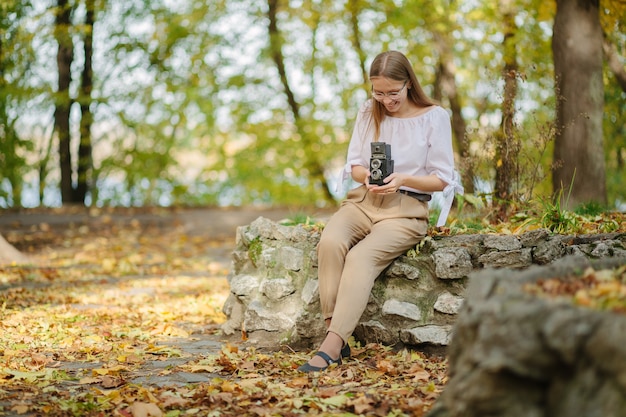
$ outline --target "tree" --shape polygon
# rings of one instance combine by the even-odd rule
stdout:
[[[90,187],[90,177],[93,166],[91,129],[93,122],[93,116],[90,107],[92,103],[93,75],[92,61],[93,51],[93,31],[95,20],[95,7],[94,0],[85,0],[85,19],[82,38],[83,43],[84,61],[82,72],[79,95],[77,100],[80,106],[81,115],[80,126],[80,137],[78,150],[77,167],[77,184],[73,198],[73,202],[84,202]]]
[[[599,0],[557,0],[557,9],[553,29],[552,47],[554,59],[555,85],[557,99],[556,114],[557,127],[554,150],[554,165],[552,183],[554,191],[563,198],[563,207],[572,208],[584,203],[595,202],[605,206],[607,202],[602,122],[604,101],[603,74],[603,37],[599,17]]]
[[[317,157],[316,153],[312,152],[314,140],[310,132],[304,128],[304,121],[301,116],[300,111],[300,106],[296,99],[289,82],[285,67],[284,57],[282,52],[283,42],[282,34],[278,28],[278,23],[277,16],[279,9],[279,0],[268,0],[268,30],[270,46],[270,52],[277,69],[296,127],[297,132],[302,139],[305,152],[304,158],[305,158],[304,164],[308,171],[311,180],[320,183],[322,188],[324,197],[327,202],[334,202],[334,198],[331,192],[324,174],[324,169]]]
[[[503,0],[501,4],[503,12],[503,54],[504,66],[503,70],[504,90],[502,105],[502,119],[499,131],[496,135],[497,141],[496,145],[495,182],[494,192],[495,202],[498,207],[498,217],[501,221],[507,218],[507,211],[512,198],[513,184],[519,173],[517,162],[520,149],[520,144],[516,132],[514,119],[516,114],[517,82],[518,77],[517,46],[516,42],[517,28],[515,22],[516,15],[512,0]]]
[[[513,200],[522,193],[527,202],[534,195],[544,195],[551,190],[549,176],[555,103],[553,61],[549,51],[555,3],[536,0],[515,0],[515,22],[525,24],[512,36],[506,35],[499,2],[405,0],[400,8],[395,0],[329,0],[275,1],[275,35],[269,36],[268,2],[239,1],[165,0],[49,0],[26,7],[27,2],[9,1],[2,4],[0,52],[2,77],[0,91],[4,104],[0,137],[0,205],[13,206],[20,204],[20,183],[34,191],[38,168],[41,186],[61,178],[62,187],[46,186],[44,204],[56,204],[61,187],[64,201],[138,205],[159,204],[328,204],[331,188],[343,161],[357,107],[368,95],[367,64],[380,50],[395,49],[406,52],[427,92],[451,110],[458,164],[466,191],[488,192],[488,185],[494,184]],[[615,56],[624,55],[624,0],[605,0],[600,18],[606,38],[604,129],[605,148],[608,196],[612,202],[624,202],[624,135],[618,122],[623,119],[623,66]],[[504,42],[517,45],[517,107],[503,95],[505,58]],[[500,148],[498,157],[494,139],[499,131],[510,133],[512,117],[501,117],[510,110],[515,113],[515,129],[520,148],[516,168],[507,169],[502,156],[512,156],[510,149]],[[579,120],[559,120],[562,132],[588,116],[578,109]],[[61,66],[58,78],[53,54],[57,55]],[[575,151],[582,155],[594,154],[587,148]],[[516,84],[513,77],[507,79],[506,88]],[[539,137],[546,145],[534,146]]]
[[[73,79],[72,66],[74,62],[75,47],[73,36],[74,27],[72,20],[76,7],[67,0],[57,0],[54,32],[58,47],[57,52],[57,63],[58,77],[54,119],[55,131],[58,138],[60,171],[61,175],[61,194],[63,203],[76,203],[83,204],[89,190],[89,181],[93,166],[92,155],[91,130],[93,119],[90,107],[92,103],[93,73],[92,63],[93,47],[93,29],[95,21],[95,0],[85,0],[85,16],[83,24],[81,25],[84,63],[82,69],[78,97],[73,98],[70,89]],[[70,115],[70,110],[75,102],[79,105],[81,118],[79,124],[79,142],[75,158],[72,150],[72,133]],[[74,181],[74,170],[76,174],[76,181]]]
[[[68,0],[57,0],[54,33],[58,45],[57,54],[57,62],[58,76],[54,118],[55,131],[58,137],[59,149],[59,160],[61,176],[61,193],[63,202],[74,202],[74,197],[72,181],[71,139],[70,122],[70,110],[72,102],[70,91],[70,84],[72,80],[71,69],[74,52],[74,46],[70,31],[71,23],[72,7]]]
[[[26,162],[24,156],[20,154],[19,149],[30,148],[30,144],[22,138],[16,127],[19,115],[16,110],[25,100],[28,93],[23,87],[24,83],[23,78],[28,75],[32,50],[28,45],[27,38],[18,23],[21,18],[27,14],[31,3],[27,1],[9,1],[2,3],[0,17],[0,151],[0,200],[4,199],[8,205],[21,206],[21,194],[23,183],[23,176],[26,171]]]
[[[462,95],[458,90],[458,86],[456,81],[451,42],[449,38],[445,33],[433,30],[433,35],[435,44],[438,54],[438,60],[435,84],[435,91],[434,98],[440,102],[445,94],[448,99],[452,116],[451,123],[457,150],[460,156],[460,167],[463,187],[467,194],[474,194],[474,172],[473,161],[470,155],[469,141],[466,135],[467,131],[466,123],[462,113]]]

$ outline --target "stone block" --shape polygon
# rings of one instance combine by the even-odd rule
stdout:
[[[483,243],[486,248],[491,249],[496,249],[499,251],[510,251],[514,250],[521,249],[522,245],[518,237],[511,235],[487,235],[484,239]]]
[[[417,345],[426,344],[442,346],[448,345],[450,340],[451,334],[452,326],[448,325],[441,326],[435,325],[425,325],[404,330],[400,332],[400,338],[402,342],[408,345]]]
[[[417,305],[410,303],[406,302],[402,302],[395,299],[392,299],[385,301],[382,310],[383,315],[394,315],[406,318],[415,321],[421,320],[422,316],[420,311]]]
[[[281,265],[285,268],[292,271],[298,271],[302,269],[304,264],[303,250],[289,246],[284,247],[280,248],[280,252],[279,256]]]
[[[462,306],[464,300],[463,297],[455,296],[448,292],[445,292],[439,295],[434,305],[434,309],[439,312],[446,314],[457,314]]]
[[[266,279],[261,282],[260,287],[260,292],[266,297],[270,300],[276,301],[295,293],[296,289],[291,279],[283,278],[279,278],[275,279]]]
[[[466,277],[474,269],[471,261],[471,257],[468,251],[464,248],[443,248],[435,251],[432,255],[435,266],[435,272],[437,277],[441,279],[454,279]]]
[[[491,251],[479,257],[478,260],[484,267],[501,268],[524,268],[532,265],[532,251],[530,247],[517,250],[501,251]]]

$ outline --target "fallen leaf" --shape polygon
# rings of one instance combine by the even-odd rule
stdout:
[[[133,417],[161,417],[163,414],[157,405],[151,403],[135,402],[129,407]]]
[[[11,412],[12,411],[18,414],[24,414],[28,412],[29,411],[29,407],[26,405],[16,405],[11,408]]]

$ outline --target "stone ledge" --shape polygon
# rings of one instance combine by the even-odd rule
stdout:
[[[375,284],[368,305],[354,334],[356,339],[363,343],[378,342],[390,345],[446,346],[450,343],[451,326],[455,323],[464,300],[468,276],[486,268],[511,268],[521,270],[533,265],[547,265],[567,255],[572,255],[586,259],[626,256],[626,234],[589,235],[575,237],[550,234],[547,230],[539,229],[518,236],[480,235],[468,235],[428,238],[419,246],[419,254],[401,256],[380,275]],[[325,334],[318,297],[316,248],[320,235],[320,231],[307,229],[302,226],[284,226],[260,216],[249,225],[237,228],[236,244],[229,278],[231,293],[223,308],[228,319],[222,328],[227,335],[244,330],[252,342],[275,345],[283,343],[295,346],[314,347]]]

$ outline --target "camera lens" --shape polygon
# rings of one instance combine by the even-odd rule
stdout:
[[[382,161],[378,159],[373,159],[370,164],[373,169],[377,169],[381,167],[382,163]]]
[[[382,175],[382,171],[377,169],[374,169],[371,173],[371,177],[372,179],[377,180],[381,179]]]

